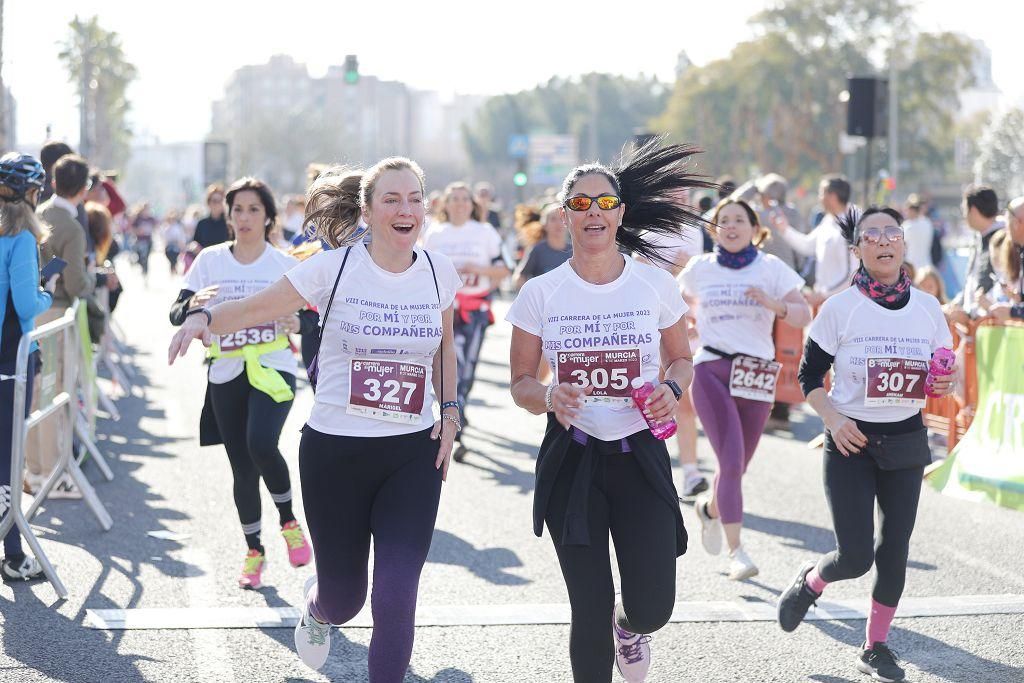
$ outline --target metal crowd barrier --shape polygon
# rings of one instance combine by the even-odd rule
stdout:
[[[0,522],[0,539],[15,525],[42,567],[59,598],[66,599],[68,592],[32,530],[30,523],[49,493],[64,474],[69,475],[81,492],[85,501],[105,532],[112,527],[113,521],[74,457],[73,434],[77,435],[83,446],[96,456],[99,452],[80,420],[79,390],[83,389],[82,344],[79,335],[78,310],[82,303],[76,302],[62,318],[43,325],[20,339],[14,377],[15,385],[13,405],[14,416],[11,455],[11,491],[9,511]],[[46,420],[61,418],[62,432],[59,436],[59,454],[56,466],[41,486],[29,508],[23,512],[21,504],[25,464],[25,442],[30,429]],[[40,397],[39,407],[26,418],[26,383],[35,379],[28,376],[28,362],[32,343],[59,337],[62,343],[62,381],[59,393],[47,401]],[[101,455],[96,461],[106,475],[109,471]]]

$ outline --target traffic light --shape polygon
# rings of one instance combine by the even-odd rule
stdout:
[[[358,60],[356,55],[348,55],[345,57],[344,68],[344,82],[353,86],[359,82]]]
[[[513,184],[517,187],[523,187],[527,185],[528,179],[528,174],[524,171],[520,170],[515,173],[513,177]]]

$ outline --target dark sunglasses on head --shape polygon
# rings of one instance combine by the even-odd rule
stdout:
[[[860,239],[862,242],[874,245],[879,243],[884,235],[887,242],[897,242],[902,241],[904,237],[904,233],[902,228],[897,226],[887,226],[884,228],[872,227],[865,229],[860,232]]]
[[[603,194],[597,197],[592,197],[585,195],[576,195],[569,198],[565,201],[565,206],[571,210],[580,212],[589,210],[594,202],[596,201],[598,208],[602,210],[612,210],[618,208],[621,204],[621,200],[618,196],[610,194]]]

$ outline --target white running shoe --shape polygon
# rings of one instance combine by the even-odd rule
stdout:
[[[706,507],[709,501],[709,497],[705,495],[700,495],[696,500],[694,507],[701,529],[701,538],[702,544],[707,553],[711,555],[720,555],[722,548],[723,527],[720,520],[716,518],[712,518],[707,514]]]
[[[308,666],[315,670],[320,670],[326,662],[330,651],[331,637],[331,625],[322,623],[315,619],[309,612],[308,594],[316,584],[318,578],[314,575],[308,578],[304,586],[302,616],[294,631],[294,639],[297,653],[302,661]]]
[[[616,666],[621,676],[629,683],[643,683],[649,671],[651,659],[650,641],[651,637],[645,634],[636,634],[618,627],[615,617],[619,604],[617,600],[613,613],[613,632]]]
[[[737,548],[729,553],[730,560],[728,577],[732,580],[739,581],[751,578],[759,573],[759,569],[753,562],[742,547]]]
[[[29,581],[41,578],[45,575],[41,565],[33,556],[25,555],[25,557],[17,564],[5,558],[0,563],[0,574],[5,582],[16,581]]]
[[[82,499],[83,495],[69,474],[65,473],[56,483],[47,496],[50,499],[74,499],[72,500]]]
[[[685,498],[689,498],[705,492],[709,489],[709,484],[706,478],[699,472],[685,474],[683,490],[681,495]]]

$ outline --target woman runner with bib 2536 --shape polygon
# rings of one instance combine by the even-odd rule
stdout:
[[[301,302],[292,309],[218,336],[209,349],[208,385],[200,425],[200,446],[224,443],[233,475],[233,496],[248,549],[239,583],[242,588],[253,589],[261,587],[266,555],[261,540],[260,479],[264,481],[277,508],[291,566],[298,567],[308,564],[311,558],[310,546],[292,510],[292,493],[288,467],[277,446],[294,397],[296,360],[289,346],[288,333],[315,331],[317,314],[305,309]],[[170,313],[170,321],[175,325],[202,320],[203,304],[240,300],[272,285],[299,261],[273,248],[266,240],[277,218],[274,197],[267,185],[252,177],[236,181],[226,194],[229,223],[234,240],[203,249],[194,260]]]
[[[781,367],[775,360],[773,329],[776,318],[801,329],[811,320],[811,311],[800,292],[804,280],[778,257],[760,252],[759,246],[769,233],[759,225],[757,215],[745,201],[726,199],[717,206],[712,217],[715,252],[692,259],[679,277],[684,296],[697,304],[697,328],[701,345],[695,357],[693,395],[695,408],[719,463],[712,496],[699,496],[695,504],[704,550],[716,556],[721,550],[723,526],[730,553],[729,578],[740,581],[758,574],[758,569],[740,543],[743,515],[742,478],[754,455],[774,401],[776,380]]]
[[[674,191],[704,183],[686,172],[686,161],[695,151],[679,144],[660,148],[657,139],[633,152],[616,170],[595,163],[574,169],[563,182],[561,212],[573,238],[573,259],[525,284],[506,317],[514,325],[511,346],[511,390],[515,403],[534,414],[547,414],[547,430],[538,455],[534,504],[534,530],[539,536],[545,523],[554,542],[572,610],[569,651],[574,681],[590,683],[611,681],[613,660],[628,682],[644,681],[650,664],[650,634],[667,624],[675,604],[676,558],[686,551],[686,536],[665,442],[679,397],[691,381],[692,367],[684,314],[687,308],[670,273],[622,255],[620,247],[656,261],[662,257],[644,234],[698,230],[702,220],[673,198]],[[609,532],[614,543],[621,579],[621,600],[616,599],[609,554]],[[535,377],[542,355],[553,368],[554,380],[546,386]],[[657,383],[662,367],[666,382]],[[636,406],[633,394],[645,402]]]
[[[804,395],[825,424],[824,483],[835,532],[837,549],[815,562],[807,562],[778,602],[778,622],[785,631],[794,631],[829,583],[861,576],[875,567],[876,573],[864,646],[856,662],[857,669],[881,681],[901,681],[905,676],[886,640],[904,587],[910,540],[916,517],[924,469],[932,460],[921,412],[927,396],[945,396],[953,389],[954,366],[951,334],[937,299],[915,288],[902,267],[905,251],[901,214],[890,208],[871,208],[857,220],[851,214],[840,219],[840,227],[861,262],[852,286],[827,300],[809,330],[799,376]],[[833,372],[833,385],[827,394],[822,384],[830,367]],[[877,502],[879,527],[875,546],[875,507]]]
[[[303,662],[318,670],[329,656],[331,624],[345,624],[361,610],[367,594],[369,548],[373,539],[374,569],[371,603],[374,628],[369,650],[369,680],[375,683],[401,683],[412,654],[419,577],[429,549],[441,491],[459,424],[451,307],[462,280],[447,257],[414,248],[424,217],[424,184],[421,168],[406,158],[388,158],[365,171],[336,168],[323,172],[310,188],[305,222],[334,249],[311,256],[266,290],[244,300],[216,306],[204,316],[192,316],[172,343],[170,355],[183,353],[191,339],[229,332],[310,304],[322,311],[320,350],[309,371],[316,391],[313,409],[302,433],[299,456],[304,508],[315,552],[316,572],[306,583],[303,615],[295,630],[295,646]],[[357,233],[361,216],[369,226],[372,239],[367,245]],[[434,404],[443,397],[440,420],[434,420]]]

